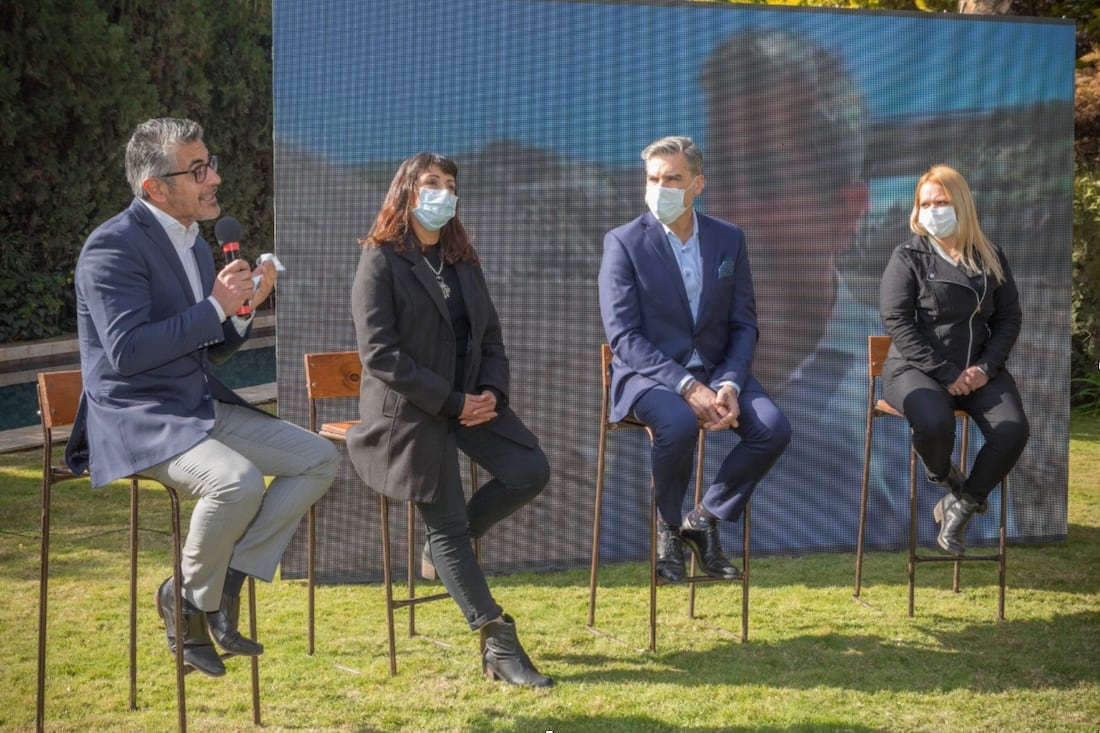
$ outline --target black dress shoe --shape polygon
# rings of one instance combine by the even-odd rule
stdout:
[[[207,613],[193,609],[185,599],[182,610],[183,626],[182,630],[184,658],[185,663],[209,676],[218,677],[225,675],[226,669],[210,638],[207,622]],[[168,578],[159,588],[156,595],[157,609],[165,623],[169,649],[174,655],[176,649],[175,626],[175,599],[173,578]]]
[[[741,571],[726,558],[720,545],[717,520],[698,520],[695,525],[686,519],[680,533],[683,543],[694,553],[699,565],[705,574],[711,577],[734,580],[741,577]]]
[[[264,650],[264,646],[239,633],[240,596],[230,596],[223,593],[219,609],[213,612],[208,612],[207,616],[210,634],[221,649],[232,654],[246,656],[260,656]]]
[[[683,581],[686,576],[683,548],[683,544],[679,531],[662,524],[658,527],[656,572],[659,577],[667,582],[677,583]]]

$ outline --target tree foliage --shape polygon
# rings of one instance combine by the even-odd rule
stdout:
[[[220,155],[226,184],[219,194],[225,212],[235,215],[253,241],[268,243],[273,239],[271,137],[271,3],[242,0],[175,0],[167,4],[135,0],[0,0],[0,167],[6,174],[0,178],[0,342],[45,337],[73,331],[75,320],[72,274],[83,240],[102,221],[127,206],[132,195],[124,178],[124,147],[134,127],[144,119],[161,116],[189,116],[204,125],[208,147]]]

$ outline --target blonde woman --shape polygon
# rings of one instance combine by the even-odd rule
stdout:
[[[884,399],[904,414],[912,429],[912,442],[925,467],[929,480],[947,492],[933,510],[940,528],[936,542],[945,552],[963,555],[965,530],[974,513],[988,509],[988,495],[1018,461],[1029,436],[1029,426],[1015,382],[1005,364],[1021,329],[1022,316],[1018,292],[1004,254],[982,233],[969,185],[955,169],[937,164],[922,176],[916,186],[910,224],[914,237],[895,248],[880,283],[880,311],[886,330],[894,342],[883,366]],[[967,477],[951,461],[956,425],[952,410],[961,408],[971,416],[985,440]]]

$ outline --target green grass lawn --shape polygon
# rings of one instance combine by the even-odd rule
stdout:
[[[686,618],[686,589],[661,588],[657,654],[646,652],[647,570],[642,564],[611,567],[601,573],[599,635],[586,628],[587,574],[586,570],[492,578],[494,593],[516,618],[530,656],[559,683],[549,691],[517,689],[481,678],[476,640],[449,601],[418,610],[419,638],[398,637],[398,676],[388,675],[383,594],[379,585],[319,587],[317,654],[306,655],[306,596],[303,582],[258,583],[260,639],[268,646],[260,666],[264,729],[274,731],[524,731],[539,733],[644,731],[1099,731],[1100,720],[1100,419],[1075,416],[1071,424],[1069,538],[1062,544],[1010,547],[1006,622],[997,622],[995,564],[964,565],[962,593],[950,592],[950,564],[919,568],[915,619],[906,617],[905,553],[871,554],[865,562],[863,604],[852,599],[853,555],[753,560],[749,644],[739,644],[739,585],[701,586],[695,621]],[[138,711],[127,710],[127,494],[124,484],[96,493],[77,483],[54,489],[46,719],[48,731],[169,731],[175,728],[174,669],[152,601],[155,588],[170,571],[168,537],[145,531],[140,569]],[[0,730],[34,730],[38,571],[39,453],[0,454]],[[247,660],[235,658],[223,679],[187,676],[190,731],[252,731]],[[167,500],[152,484],[142,491],[143,527],[168,527]]]

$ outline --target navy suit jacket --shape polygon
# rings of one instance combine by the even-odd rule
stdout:
[[[207,299],[196,301],[182,264],[165,230],[145,204],[135,199],[129,208],[98,227],[87,239],[77,263],[75,278],[79,343],[84,392],[66,452],[66,462],[77,474],[89,469],[93,485],[97,487],[156,465],[193,447],[210,433],[214,424],[214,401],[248,404],[208,372],[209,360],[222,361],[245,341],[229,319],[220,323],[216,308]],[[193,247],[205,299],[210,294],[216,272],[208,244],[199,236]]]
[[[697,349],[707,381],[712,385],[725,381],[735,382],[743,391],[757,384],[750,371],[758,335],[751,273],[743,231],[737,226],[697,213],[702,270],[702,286],[697,317],[693,317],[679,267],[662,224],[649,212],[607,233],[599,276],[600,308],[608,342],[612,349],[611,420],[626,418],[637,398],[657,384],[675,391],[689,372],[686,366]]]

